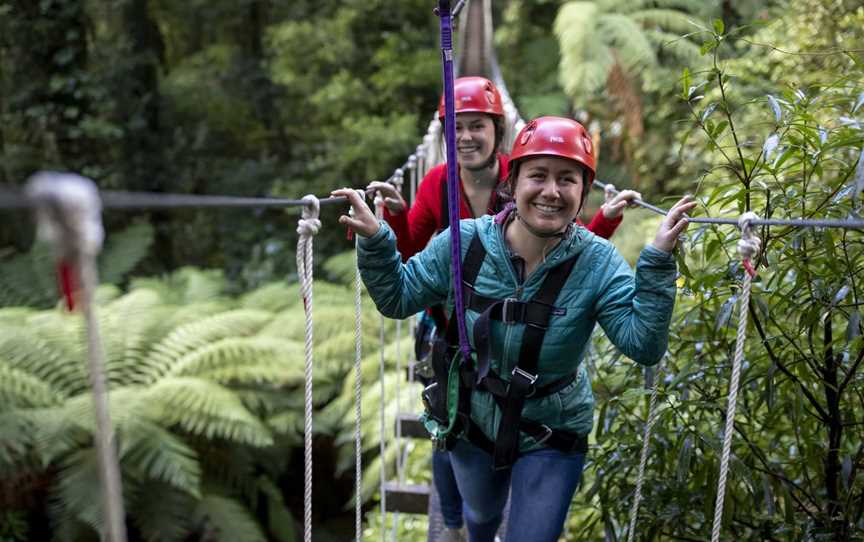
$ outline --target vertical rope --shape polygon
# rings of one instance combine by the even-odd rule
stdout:
[[[630,516],[630,523],[627,541],[632,542],[634,537],[637,518],[642,495],[642,491],[650,441],[651,441],[652,429],[657,417],[657,410],[656,405],[660,379],[662,372],[662,366],[655,376],[652,388],[652,393],[649,402],[649,410],[644,431],[643,441],[638,471],[633,505]]]
[[[312,293],[313,271],[312,237],[317,233],[321,225],[319,217],[320,204],[316,196],[308,195],[303,198],[305,203],[297,230],[299,237],[296,257],[301,286],[301,296],[304,304],[305,320],[305,345],[304,399],[305,405],[304,422],[304,542],[311,542],[312,529],[312,420],[313,402],[312,398],[313,368],[313,297]]]
[[[125,542],[127,538],[121,474],[117,455],[115,435],[110,415],[107,378],[99,324],[94,307],[94,296],[98,281],[96,258],[101,249],[104,235],[101,219],[101,205],[98,190],[92,180],[77,175],[42,172],[35,175],[28,181],[27,193],[36,203],[39,236],[52,243],[56,257],[62,262],[72,265],[78,271],[81,287],[81,304],[86,324],[89,374],[96,424],[94,439],[97,454],[98,470],[103,493],[103,509],[105,520],[102,531],[103,538],[109,542]]]
[[[734,428],[734,420],[746,332],[749,302],[753,277],[755,273],[750,262],[759,253],[760,243],[758,238],[752,234],[749,222],[757,217],[753,212],[743,214],[739,221],[739,225],[742,231],[742,238],[738,244],[739,252],[742,257],[746,271],[744,275],[742,293],[740,300],[740,308],[735,351],[729,390],[724,436],[712,532],[712,542],[719,542],[720,535],[731,445]]]
[[[362,538],[362,433],[361,427],[362,413],[361,403],[362,399],[362,282],[359,267],[358,251],[359,247],[359,236],[355,236],[355,361],[354,365],[355,381],[355,487],[355,542],[361,542]],[[353,217],[353,208],[350,212]],[[359,191],[362,197],[363,191]]]
[[[386,523],[386,495],[385,491],[386,475],[386,415],[385,410],[386,404],[385,381],[385,358],[384,354],[385,338],[385,321],[383,315],[379,315],[379,373],[380,395],[380,422],[379,426],[380,436],[379,447],[380,465],[379,474],[380,496],[380,509],[382,529],[381,533],[382,541],[386,541],[387,528]],[[376,193],[374,200],[376,218],[380,221],[383,217],[383,199],[380,193]]]

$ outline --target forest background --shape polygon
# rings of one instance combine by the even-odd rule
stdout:
[[[386,178],[414,151],[435,111],[441,85],[437,22],[430,1],[233,0],[0,0],[0,184],[18,186],[37,169],[80,171],[104,189],[292,198]],[[504,79],[523,117],[566,114],[597,128],[601,135],[599,177],[663,203],[687,191],[701,197],[704,214],[734,216],[748,209],[769,217],[860,217],[864,187],[864,6],[853,0],[586,1],[510,0],[494,2],[495,44]],[[302,326],[295,269],[296,213],[279,211],[186,210],[104,214],[107,237],[99,291],[132,540],[294,540],[302,512]],[[737,538],[775,540],[864,539],[864,378],[860,286],[864,260],[860,231],[761,230],[765,250],[750,309],[752,317],[724,527]],[[565,540],[617,540],[626,534],[645,413],[645,386],[660,378],[660,407],[637,535],[643,539],[702,540],[710,526],[740,277],[734,229],[692,228],[679,260],[681,291],[665,373],[645,375],[597,338],[591,361],[599,410],[583,487],[574,501]],[[0,339],[0,540],[94,540],[101,523],[80,322],[57,306],[48,250],[36,242],[26,214],[9,212],[0,231]],[[314,244],[320,279],[316,399],[316,540],[346,540],[352,531],[353,334],[344,329],[352,317],[350,245],[329,208]],[[409,352],[410,342],[387,321],[388,346],[379,348],[375,311],[366,306],[364,364],[365,536],[377,539],[383,526],[375,511],[378,468],[395,475],[396,456],[408,455],[408,480],[428,481],[427,445],[415,442],[378,454],[378,349],[391,369]],[[630,212],[615,242],[632,261],[656,219]],[[424,539],[422,518],[390,518],[399,540]],[[391,370],[383,388],[389,418],[396,413],[399,374]]]

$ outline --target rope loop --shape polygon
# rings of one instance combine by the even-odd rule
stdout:
[[[761,248],[761,240],[753,233],[751,223],[759,218],[754,212],[747,212],[740,217],[738,223],[742,233],[742,237],[738,242],[738,249],[745,268],[750,277],[756,277],[756,272],[751,262],[759,255]]]
[[[297,232],[301,237],[308,238],[317,234],[321,227],[321,222],[319,218],[320,210],[320,203],[317,197],[313,195],[307,195],[302,198],[304,204],[301,215],[301,219],[298,222]]]
[[[75,174],[52,172],[40,172],[30,177],[25,193],[36,203],[36,212],[38,236],[52,245],[57,257],[75,262],[81,256],[95,257],[101,251],[104,235],[101,217],[102,206],[97,187],[92,180]]]

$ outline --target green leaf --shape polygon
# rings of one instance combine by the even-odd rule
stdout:
[[[724,22],[720,19],[714,19],[713,23],[713,27],[716,34],[716,35],[720,36],[723,35],[725,27]]]

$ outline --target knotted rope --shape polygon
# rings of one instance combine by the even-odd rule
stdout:
[[[359,235],[355,240],[355,361],[354,365],[355,379],[355,517],[355,536],[356,542],[362,542],[362,500],[361,496],[362,486],[362,436],[361,427],[362,373],[362,282],[360,273],[358,256],[359,250]],[[353,218],[354,212],[352,207],[348,212]],[[363,191],[358,190],[359,194],[364,198]]]
[[[312,237],[320,231],[321,223],[319,219],[320,203],[314,195],[307,195],[302,198],[304,205],[297,229],[299,236],[296,256],[305,316],[305,382],[304,399],[305,403],[304,424],[304,542],[311,542],[312,532],[312,418],[313,402],[312,398],[313,366],[313,321],[312,317],[313,299],[312,291],[313,271]]]
[[[639,466],[638,471],[633,505],[630,516],[630,523],[627,541],[632,542],[634,537],[637,518],[642,495],[642,491],[644,480],[644,474],[647,462],[648,450],[651,438],[653,426],[656,420],[657,414],[656,404],[657,400],[659,384],[661,377],[663,371],[661,367],[655,376],[652,388],[652,393],[649,402],[648,416],[645,427]]]
[[[126,542],[126,533],[121,474],[118,462],[113,428],[110,417],[104,357],[98,321],[92,304],[98,281],[96,258],[101,250],[104,234],[101,219],[101,203],[97,188],[91,180],[77,175],[42,172],[35,175],[28,182],[27,195],[35,202],[39,236],[52,244],[57,258],[77,270],[81,288],[80,302],[85,318],[87,332],[89,372],[96,422],[95,442],[103,491],[103,508],[106,520],[103,529],[103,537],[110,542]]]
[[[749,302],[751,290],[752,279],[756,274],[751,262],[759,253],[761,242],[751,231],[751,222],[759,218],[755,213],[749,212],[741,216],[739,220],[739,226],[742,232],[742,237],[738,244],[739,253],[742,258],[746,273],[744,274],[735,352],[729,390],[723,446],[718,483],[711,542],[719,542],[731,445],[734,424],[734,420],[746,332]]]

